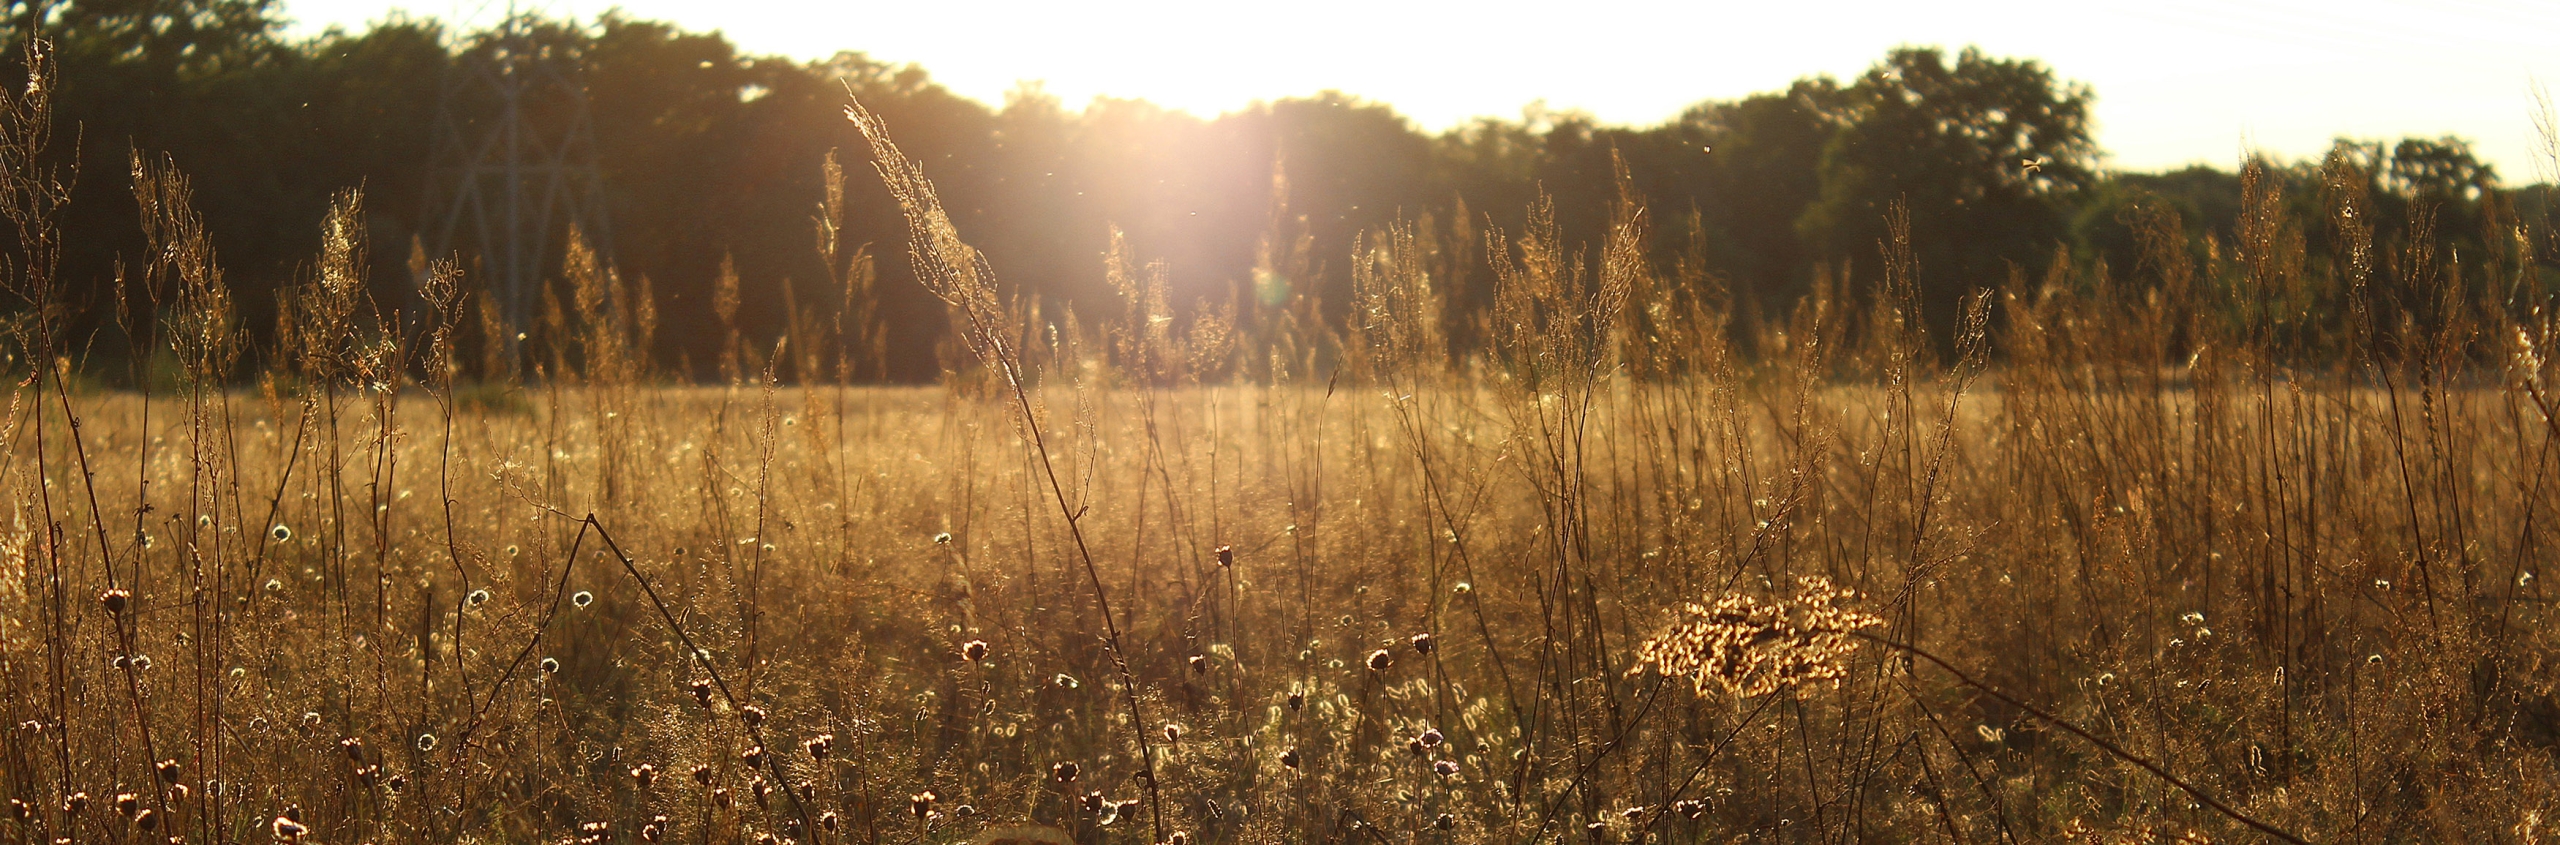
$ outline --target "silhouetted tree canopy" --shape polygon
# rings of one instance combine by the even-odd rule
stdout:
[[[879,115],[938,185],[956,222],[1009,286],[1052,314],[1114,310],[1100,257],[1115,226],[1139,257],[1163,262],[1177,310],[1232,301],[1340,320],[1349,301],[1348,258],[1356,238],[1404,220],[1426,224],[1449,255],[1482,257],[1484,231],[1518,232],[1526,206],[1550,195],[1568,242],[1594,241],[1616,199],[1618,167],[1657,214],[1658,252],[1681,250],[1750,309],[1783,310],[1828,265],[1860,287],[1879,277],[1888,208],[1907,206],[1921,297],[1940,320],[1962,295],[2064,256],[2132,273],[2139,246],[2126,220],[2136,206],[2175,210],[2201,262],[2229,241],[2240,213],[2237,175],[2202,166],[2165,174],[2104,173],[2089,129],[2092,90],[2034,61],[1918,47],[1896,49],[1853,81],[1808,77],[1782,91],[1698,104],[1658,126],[1609,126],[1581,114],[1532,109],[1519,120],[1481,119],[1435,136],[1383,104],[1328,90],[1205,118],[1127,99],[1072,105],[1029,85],[995,106],[954,95],[922,70],[847,52],[817,63],[744,55],[722,36],[610,13],[591,22],[535,21],[545,51],[573,64],[588,98],[612,264],[625,280],[647,280],[663,320],[655,356],[669,374],[701,378],[736,347],[712,305],[724,265],[741,279],[736,336],[759,349],[787,331],[792,306],[832,311],[845,295],[813,247],[824,161],[832,149],[846,162],[845,248],[870,245],[893,379],[929,379],[942,364],[943,308],[911,281],[902,225],[841,112],[848,90]],[[60,153],[79,164],[64,276],[77,302],[102,303],[142,247],[126,176],[132,155],[168,153],[191,176],[248,327],[272,325],[277,292],[306,275],[332,191],[365,190],[376,302],[411,308],[409,260],[439,186],[430,162],[439,108],[474,127],[493,119],[493,103],[448,98],[447,76],[489,38],[410,17],[294,41],[281,36],[273,0],[76,0],[41,7],[41,30],[60,45]],[[2518,216],[2545,213],[2547,192],[2509,192],[2457,137],[2376,143],[2342,141],[2325,162],[2270,164],[2317,239],[2319,198],[2347,173],[2374,198],[2386,242],[2420,218],[2485,260]],[[1463,314],[1487,301],[1483,268],[1452,259],[1446,269],[1451,308]],[[13,3],[5,30],[16,41],[37,11]],[[118,355],[116,339],[95,320],[91,355]]]

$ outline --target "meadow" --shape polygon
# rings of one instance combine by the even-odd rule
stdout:
[[[414,303],[367,295],[360,198],[344,196],[269,348],[249,351],[181,173],[139,157],[132,178],[154,252],[132,281],[177,305],[131,336],[154,352],[131,388],[86,378],[45,273],[46,180],[14,156],[0,198],[18,230],[8,416],[0,425],[0,708],[0,839],[16,842],[1911,842],[2542,841],[2560,797],[2560,657],[2545,581],[2558,434],[2551,314],[2503,297],[2535,270],[2526,236],[2505,256],[2436,256],[2422,240],[2379,247],[2352,191],[2325,196],[2341,251],[2313,256],[2267,181],[2252,176],[2239,241],[2198,251],[2155,213],[2141,267],[2017,272],[1933,320],[1910,282],[1908,239],[1887,243],[1873,285],[1832,273],[1787,315],[1741,315],[1715,278],[1656,248],[1678,232],[1628,193],[1601,243],[1562,243],[1547,212],[1481,243],[1420,223],[1370,235],[1347,261],[1358,296],[1339,322],[1306,305],[1174,310],[1161,268],[1117,248],[1105,259],[1124,308],[1085,316],[1009,296],[875,118],[851,113],[913,231],[908,258],[953,319],[949,374],[938,386],[863,386],[866,313],[810,314],[782,339],[735,339],[719,384],[686,384],[655,369],[651,297],[576,247],[541,324],[515,346],[456,264],[424,260]],[[1462,261],[1486,261],[1500,281],[1484,309],[1457,308],[1434,282]],[[2378,266],[2445,268],[2420,298],[2364,285]],[[2325,284],[2343,308],[2287,310]],[[0,147],[30,150],[23,119]]]

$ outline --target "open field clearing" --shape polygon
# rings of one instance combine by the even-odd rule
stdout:
[[[1109,227],[1092,297],[1011,286],[864,105],[842,108],[885,195],[863,212],[833,151],[809,220],[825,290],[748,286],[730,259],[671,298],[564,222],[559,276],[508,289],[413,241],[405,281],[377,284],[361,191],[331,197],[314,257],[267,302],[230,287],[175,159],[130,156],[141,246],[105,286],[60,279],[67,186],[48,160],[50,52],[30,45],[24,88],[0,87],[0,374],[10,382],[0,427],[0,843],[720,843],[1194,843],[2545,842],[2560,810],[2560,646],[2550,582],[2560,507],[2560,327],[2545,235],[2483,169],[2466,193],[2405,193],[2402,220],[2376,230],[2374,156],[2240,171],[2231,227],[2195,229],[2151,193],[2105,207],[2120,262],[2059,248],[2041,274],[1998,254],[1932,276],[1915,225],[1969,233],[1964,214],[1840,201],[1843,233],[1880,221],[1874,269],[1804,256],[1803,291],[1743,290],[1701,257],[1722,242],[1699,212],[1661,226],[1616,150],[1586,239],[1539,186],[1517,218],[1417,214],[1322,257],[1275,164],[1270,229],[1229,299],[1201,298]],[[846,226],[863,214],[893,220],[905,242],[902,312]],[[2018,206],[2055,219],[2043,159],[2000,154]],[[1857,88],[1868,111],[1923,101],[1880,68]],[[2479,231],[2439,240],[2432,209],[2448,196],[2467,200]],[[2049,86],[2041,70],[1965,53],[1958,65]],[[691,326],[685,345],[661,342],[661,309]]]
[[[2394,840],[2506,835],[2551,801],[2559,715],[2545,584],[2553,440],[2526,391],[2479,387],[2423,396],[2265,380],[2232,365],[2195,390],[2078,384],[2045,371],[1994,370],[1959,402],[1949,377],[1850,388],[1805,383],[1787,371],[1605,386],[1585,404],[1447,382],[1400,394],[1336,386],[1049,389],[1037,395],[1090,574],[1006,404],[948,389],[558,387],[452,412],[420,390],[205,395],[199,400],[74,393],[82,447],[69,444],[60,404],[18,392],[5,479],[13,508],[0,594],[11,722],[7,789],[35,808],[18,829],[130,838],[112,796],[157,791],[139,807],[207,841],[258,839],[290,808],[315,841],[622,839],[958,840],[1026,825],[1080,839],[1138,839],[1156,822],[1206,842],[1344,836],[1477,841],[1557,834],[1695,841],[1739,836],[2054,840],[2075,830],[2247,836],[2161,779],[1949,674],[1871,644],[1817,660],[1833,670],[1742,698],[1712,677],[1666,678],[1636,657],[1689,603],[1727,594],[1787,598],[1801,577],[1826,577],[1888,632],[2025,704],[2073,722],[2269,826]],[[1124,677],[1103,637],[1093,578],[1110,599],[1157,787],[1141,776]],[[66,761],[87,808],[61,815],[54,787]]]

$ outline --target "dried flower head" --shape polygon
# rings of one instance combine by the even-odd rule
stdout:
[[[1234,563],[1234,551],[1231,545],[1221,545],[1216,548],[1215,555],[1218,565],[1223,568],[1232,567]]]
[[[156,828],[158,821],[157,813],[153,809],[145,808],[137,811],[132,817],[132,822],[139,830],[150,831]]]
[[[1448,831],[1454,829],[1456,822],[1456,817],[1450,813],[1441,813],[1434,819],[1433,828],[1440,831]]]
[[[713,770],[706,764],[697,764],[690,772],[692,778],[700,785],[709,786],[713,779]]]
[[[1181,725],[1174,723],[1167,723],[1162,726],[1162,731],[1168,743],[1180,743],[1184,730]]]
[[[1743,594],[1728,594],[1709,605],[1689,604],[1683,609],[1686,617],[1661,636],[1645,641],[1639,650],[1637,672],[1648,666],[1668,676],[1692,678],[1695,692],[1703,696],[1713,683],[1740,697],[1758,697],[1801,682],[1838,679],[1846,673],[1846,657],[1856,650],[1855,631],[1882,624],[1881,618],[1836,605],[1855,594],[1832,586],[1826,579],[1810,576],[1799,579],[1799,592],[1791,599],[1764,602]]]
[[[1424,731],[1416,738],[1419,743],[1426,748],[1436,748],[1445,741],[1444,735],[1435,727]]]
[[[1191,670],[1196,674],[1204,674],[1210,667],[1208,656],[1195,654],[1188,657],[1187,662]]]
[[[1456,775],[1459,771],[1459,766],[1456,762],[1448,760],[1438,760],[1432,766],[1434,773],[1444,778]]]
[[[113,800],[113,805],[120,814],[130,817],[134,815],[140,808],[138,795],[131,792],[124,792],[116,795]]]
[[[277,840],[289,842],[297,841],[308,832],[308,828],[299,822],[285,816],[278,816],[271,823],[270,827],[272,835]]]
[[[768,713],[765,709],[757,705],[748,705],[741,708],[741,718],[748,727],[758,727],[766,720]]]
[[[104,608],[111,614],[121,614],[126,607],[131,595],[129,591],[121,589],[107,589],[100,594],[100,601]]]
[[[154,765],[155,771],[163,782],[170,783],[175,783],[180,779],[182,772],[179,762],[174,759],[165,759]]]
[[[638,788],[647,789],[653,784],[658,772],[654,765],[644,763],[631,769],[630,774]]]
[[[1393,654],[1385,649],[1379,649],[1370,653],[1366,660],[1367,667],[1372,671],[1384,672],[1392,666],[1394,662]]]
[[[1301,761],[1301,756],[1297,748],[1292,747],[1285,750],[1279,757],[1279,762],[1284,766],[1291,769],[1299,768]]]
[[[984,640],[970,640],[962,645],[962,655],[971,662],[983,661],[989,653],[989,646]]]
[[[1409,641],[1411,645],[1418,654],[1425,655],[1432,655],[1436,649],[1436,641],[1432,634],[1426,632],[1413,635]]]
[[[556,658],[546,656],[540,660],[538,665],[541,671],[545,674],[556,674],[561,670],[561,665]]]
[[[574,594],[571,599],[571,603],[578,608],[585,608],[591,606],[596,598],[591,592],[582,590]]]
[[[293,533],[288,526],[281,524],[277,524],[272,527],[270,533],[272,538],[277,542],[288,542],[292,539]]]
[[[811,758],[817,760],[824,760],[829,756],[834,738],[832,734],[820,734],[806,741],[803,746]]]
[[[1052,778],[1057,782],[1063,784],[1073,783],[1080,777],[1080,765],[1073,761],[1062,761],[1054,764],[1051,771]]]
[[[932,809],[934,804],[938,797],[935,792],[930,789],[911,795],[911,813],[916,817],[922,820]]]

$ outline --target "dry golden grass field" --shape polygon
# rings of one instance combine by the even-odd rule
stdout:
[[[641,361],[653,319],[612,274],[576,259],[527,379],[459,383],[474,306],[450,265],[436,267],[410,333],[360,297],[350,201],[258,374],[230,378],[242,337],[174,172],[137,168],[162,280],[188,303],[159,332],[173,374],[148,393],[83,387],[45,315],[14,317],[13,391],[0,426],[1,841],[242,843],[1438,842],[2541,842],[2560,819],[2560,647],[2546,578],[2560,502],[2550,318],[2452,292],[2403,316],[2357,304],[2311,331],[2250,309],[2298,277],[2301,247],[2253,195],[2259,237],[2203,259],[2163,246],[2136,291],[2056,273],[1984,292],[1949,329],[1926,330],[1902,281],[1865,296],[1825,286],[1784,320],[1739,322],[1696,280],[1643,261],[1646,215],[1632,199],[1588,258],[1541,227],[1493,239],[1500,282],[1478,353],[1452,362],[1429,232],[1380,234],[1352,262],[1360,297],[1338,330],[1294,312],[1171,321],[1158,275],[1115,253],[1127,311],[1084,323],[1007,300],[876,122],[855,114],[916,230],[913,259],[953,315],[955,372],[939,387],[833,386],[839,342],[739,353],[723,386],[677,385]]]

